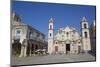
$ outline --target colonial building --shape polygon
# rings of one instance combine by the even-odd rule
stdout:
[[[96,24],[95,19],[92,24],[90,26],[90,36],[91,46],[91,50],[95,55],[96,53]]]
[[[55,23],[53,18],[52,17],[49,21],[49,25],[48,28],[49,26],[48,33],[48,53],[50,54],[65,53],[75,53],[86,52],[86,53],[91,50],[90,37],[89,30],[89,26],[87,21],[85,17],[84,16],[80,22],[81,30],[81,32],[78,32],[75,28],[67,26],[63,28],[60,28],[57,33],[56,31],[55,33],[54,28],[54,23]]]
[[[24,55],[24,57],[29,55],[32,56],[30,55],[36,51],[36,50],[41,49],[46,49],[47,47],[47,42],[45,40],[45,35],[38,30],[29,25],[25,24],[21,21],[21,17],[17,15],[14,13],[12,15],[12,24],[11,22],[12,28],[11,27],[12,35],[12,48],[17,50],[14,51],[19,50],[19,57],[23,57]]]

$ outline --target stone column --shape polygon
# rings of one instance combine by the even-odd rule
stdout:
[[[21,48],[20,56],[18,57],[23,57],[24,53],[24,48],[25,48],[24,44],[25,42],[25,38],[24,40],[20,40],[22,41]]]
[[[40,43],[38,43],[38,49],[40,50]],[[37,53],[39,53],[40,56],[40,51]]]
[[[24,46],[22,44],[21,47],[21,52],[19,57],[23,57],[24,50]]]
[[[36,44],[34,42],[33,46],[34,50],[34,54],[33,54],[35,57],[35,46]]]
[[[63,44],[63,47],[62,45],[63,49],[63,53],[66,54],[66,44],[64,42],[59,44]]]
[[[30,56],[31,56],[32,44],[30,40],[29,42],[30,52]]]
[[[24,53],[24,57],[28,56],[27,55],[26,53],[27,51],[27,46],[25,44]]]
[[[27,46],[28,42],[26,38],[25,40],[24,45],[25,46],[24,51],[24,57],[28,56],[27,55],[26,53],[27,51]]]
[[[75,47],[73,42],[71,42],[70,45],[70,53],[74,53],[75,48],[73,47]]]

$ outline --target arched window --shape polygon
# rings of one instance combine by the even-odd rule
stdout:
[[[67,31],[66,35],[68,36],[69,34]]]
[[[85,36],[86,39],[87,37],[87,32],[84,32]]]
[[[16,39],[18,39],[19,41],[21,32],[20,30],[17,30],[16,33]]]
[[[50,35],[51,37],[51,32]]]
[[[50,25],[50,29],[52,29],[52,25]]]
[[[86,22],[84,25],[84,28],[87,28]]]
[[[57,42],[56,43],[57,45]]]
[[[32,35],[33,36],[31,31],[30,33],[29,31],[29,39],[32,39]]]

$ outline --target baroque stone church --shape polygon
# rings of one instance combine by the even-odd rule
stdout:
[[[51,54],[57,54],[62,53],[60,54],[66,53],[64,54],[69,53],[77,53],[75,54],[83,52],[88,53],[86,52],[91,51],[90,37],[89,30],[89,26],[86,18],[84,17],[83,17],[80,23],[81,31],[82,32],[78,32],[75,28],[67,26],[68,27],[61,28],[58,30],[59,31],[55,33],[54,28],[54,23],[55,23],[53,18],[50,19],[49,22],[48,37],[48,53]]]

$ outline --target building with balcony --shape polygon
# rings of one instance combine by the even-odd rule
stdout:
[[[12,15],[12,21],[11,25],[12,25],[11,29],[12,33],[11,36],[12,34],[11,38],[12,36],[12,48],[17,50],[14,51],[18,50],[16,51],[19,51],[19,57],[31,56],[35,51],[41,49],[42,50],[43,49],[47,49],[47,42],[45,40],[45,35],[43,33],[29,25],[26,24],[21,21],[21,17],[17,15],[14,13]],[[18,43],[20,44],[15,44]]]

